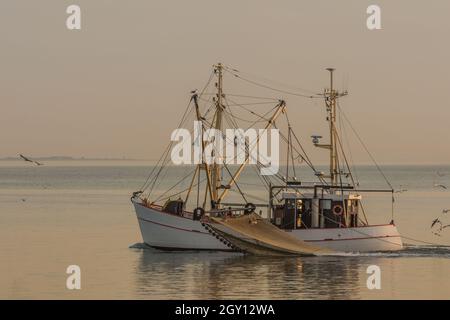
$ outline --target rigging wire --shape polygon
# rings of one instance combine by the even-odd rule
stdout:
[[[275,101],[264,101],[262,102],[254,102],[238,103],[234,103],[232,104],[228,103],[228,106],[247,106],[264,105],[273,105],[274,102],[277,102]],[[209,99],[201,98],[198,99],[201,100],[201,101],[209,103],[211,102],[211,96]],[[225,98],[224,96],[223,98]]]
[[[279,99],[271,97],[254,96],[250,95],[235,94],[227,93],[226,95],[228,96],[244,98],[255,99],[266,100],[270,100],[271,102],[275,102],[279,100]],[[208,95],[215,96],[218,94],[215,92],[211,93],[204,93],[204,95]]]
[[[225,118],[228,123],[228,120],[226,119],[229,119],[231,123],[231,126],[235,128],[238,128],[239,126],[235,120],[230,108],[230,115],[226,114],[225,113]],[[249,150],[249,147],[247,142],[245,142],[245,151],[248,155],[249,157],[252,156]],[[261,165],[258,159],[252,159],[256,161],[256,166],[259,168],[257,169],[261,169]],[[270,110],[264,115],[261,117],[264,117],[265,116],[276,108],[276,106]],[[254,125],[257,122],[255,121],[250,127]],[[236,159],[237,155],[236,155],[233,160]],[[260,178],[261,178],[261,175],[257,174]],[[228,103],[228,100],[227,102],[225,98],[225,102]],[[231,116],[231,118],[228,118],[228,116]]]
[[[173,141],[171,141],[166,148],[164,153],[161,156],[156,165],[150,173],[147,178],[145,182],[141,188],[142,191],[150,187],[151,187],[146,197],[150,197],[156,182],[163,168],[167,164],[166,160],[170,150],[173,144]],[[191,107],[192,98],[190,100],[177,127],[178,130],[183,124],[186,121],[187,115]],[[202,90],[201,89],[200,96],[201,96],[209,86],[214,75],[214,71],[211,71],[209,78]],[[161,161],[161,166],[156,175],[151,181],[150,183],[150,179]]]
[[[158,165],[161,161],[161,166],[163,166],[163,164],[166,160],[171,147],[172,147],[173,143],[173,141],[171,141],[166,148],[164,153],[163,153],[158,161],[156,166],[153,169],[150,174],[147,178],[144,184],[141,188],[141,190],[144,190],[150,186],[151,185],[146,183],[149,183],[150,179],[153,174],[153,173],[158,167]],[[180,127],[184,122],[187,114],[190,109],[191,105],[191,100],[190,100],[187,106],[180,122],[177,128],[181,128]],[[161,171],[161,169],[160,169],[155,177],[155,182]],[[149,197],[151,192],[151,190],[148,195]]]
[[[293,92],[285,90],[279,89],[263,84],[257,82],[243,77],[238,74],[235,73],[226,69],[223,69],[235,77],[249,83],[254,85],[260,87],[274,91],[300,97],[314,99],[318,98],[322,98],[321,96],[313,95],[307,95]]]
[[[223,164],[226,169],[228,173],[231,177],[232,181],[238,190],[240,194],[245,202],[245,203],[249,203],[248,202],[244,194],[238,184],[233,177],[233,174],[232,176],[231,172],[226,164],[226,162],[223,163],[225,164]]]
[[[392,190],[394,189],[392,185],[373,156],[372,155],[353,126],[340,106],[338,102],[337,105],[344,118],[347,122],[357,138],[375,165],[377,169],[383,177],[385,181]]]
[[[337,102],[337,106],[344,119],[345,120],[346,120],[349,125],[349,126],[366,152],[369,156],[379,172],[389,187],[391,188],[392,192],[391,201],[392,205],[391,214],[392,222],[394,219],[394,206],[395,200],[394,193],[394,189],[392,185],[375,159],[372,155],[354,127],[353,126],[343,110],[340,106],[339,101],[338,99]],[[363,211],[364,213],[364,208]]]
[[[295,135],[294,131],[292,131],[293,136],[296,140],[297,144],[299,145],[301,149],[304,152],[305,158],[302,153],[301,154],[293,144],[292,146],[293,150],[298,154],[297,158],[300,157],[308,166],[312,170],[313,170],[315,174],[317,171],[313,164],[312,163],[307,156],[307,155],[304,151],[303,147],[298,139]],[[284,134],[280,131],[280,136],[284,142],[285,140],[286,144],[288,140]],[[324,184],[327,185],[327,183],[325,179],[319,176],[317,176],[319,180],[320,181]],[[277,128],[276,126],[273,127]]]
[[[274,79],[269,79],[262,76],[253,74],[248,72],[244,72],[236,69],[225,66],[225,68],[228,72],[232,73],[236,73],[243,74],[256,79],[260,78],[259,79],[267,83],[271,83],[275,85],[280,86],[291,89],[302,91],[311,95],[313,95],[318,94],[314,91],[302,88],[288,84],[273,80]],[[308,97],[309,96],[305,94],[305,96],[307,96]]]
[[[233,117],[229,120],[232,122],[232,126],[236,129],[237,128],[239,128],[239,126],[235,120],[233,115],[231,109],[230,110],[231,115],[226,114],[225,112],[225,117],[227,120],[227,115]],[[252,156],[247,142],[245,144],[245,152],[247,153],[249,157]],[[275,109],[276,109],[278,105],[273,108],[260,117],[263,118],[265,117]],[[256,165],[260,170],[262,166],[262,164],[257,160],[259,159],[252,159],[256,161]],[[265,181],[266,181],[267,187],[269,184],[266,180],[266,176],[257,175]],[[254,121],[247,129],[251,128],[253,125],[257,123],[257,121]],[[227,99],[224,99],[225,103],[228,103]],[[233,160],[236,159],[237,155],[236,155]],[[279,178],[282,182],[282,178],[279,177]]]
[[[197,166],[193,171],[191,171],[176,183],[157,198],[156,197],[155,202],[159,201],[161,197],[165,196],[166,194],[175,188],[185,180],[189,177],[190,177],[193,172],[197,170]]]
[[[155,184],[158,188],[164,180],[168,172],[168,170],[166,166],[169,161],[168,157],[169,153],[168,151],[163,162],[163,163],[159,171],[158,171],[154,181],[153,182],[150,190],[148,194],[149,197],[151,193],[154,190]],[[165,170],[164,171],[162,178],[158,180],[160,181],[159,182],[157,186],[156,183],[157,182],[160,175],[163,170]],[[174,141],[171,141],[171,146],[173,145]],[[181,128],[179,127],[175,130],[179,130]],[[183,125],[184,121],[183,122],[180,126]],[[187,120],[187,119],[188,118],[184,119]]]
[[[229,101],[236,105],[234,106],[238,106],[240,107],[251,114],[256,116],[260,119],[262,119],[264,120],[260,122],[266,121],[266,122],[270,120],[266,118],[265,118],[270,112],[277,108],[277,106],[274,107],[267,112],[263,115],[261,115],[249,109],[242,104],[236,102],[230,99],[226,99],[228,98],[226,97],[223,99],[226,101],[227,105],[227,106],[231,106],[228,101]],[[258,122],[254,122],[255,125]]]
[[[253,199],[260,201],[265,202],[268,200],[255,195],[247,193],[245,193],[246,196]],[[230,189],[231,192],[240,193],[235,190],[231,189]]]
[[[237,97],[244,98],[249,98],[265,100],[272,100],[270,101],[275,102],[279,100],[279,99],[271,97],[252,96],[251,95],[233,94],[227,93],[227,96]]]
[[[338,133],[337,132],[336,128],[333,128],[334,132],[335,132],[338,143],[340,147],[341,153],[344,159],[346,167],[347,167],[348,173],[352,182],[353,186],[355,186],[355,182],[351,171],[342,145],[341,140]],[[365,211],[364,207],[361,201],[360,202],[360,206],[365,220],[365,224],[368,225],[368,220]],[[342,187],[342,174],[340,173],[339,175],[341,183],[341,189]]]
[[[348,172],[348,174],[353,185],[355,186],[355,180],[354,180],[352,172],[351,172],[349,164],[345,153],[343,147],[341,140],[336,128],[334,127],[333,129],[335,133],[337,139],[336,139],[340,148],[341,153],[344,160],[345,165]],[[340,172],[340,176],[342,175],[340,171],[344,171],[339,168]]]
[[[339,116],[339,121],[340,125],[339,128],[344,137],[345,137],[344,142],[347,146],[347,149],[349,153],[349,157],[351,165],[352,169],[353,167],[352,174],[354,171],[354,178],[356,182],[356,185],[359,186],[359,181],[358,174],[353,158],[352,152],[349,143],[350,145],[349,140],[346,128],[342,120],[342,114],[340,111]],[[353,178],[353,173],[352,176]]]
[[[306,152],[303,146],[293,130],[291,131],[292,135],[296,141],[302,152],[301,154],[292,144],[293,148],[305,163],[316,173],[317,171],[315,167]],[[290,121],[287,110],[285,110],[285,116],[289,127],[291,127]],[[318,177],[319,179],[322,183],[327,184],[327,183],[324,178],[320,177]],[[287,139],[281,133],[282,138],[285,140]]]
[[[413,241],[424,244],[437,246],[440,247],[450,247],[450,244],[441,244],[425,241],[409,237],[402,235],[401,236],[401,237],[407,240]]]
[[[174,194],[172,194],[164,198],[159,199],[158,201],[163,201],[171,198],[172,197],[183,194],[185,192],[189,190],[189,186],[188,188],[181,190],[181,191]],[[203,178],[200,182],[200,184],[207,180],[206,176],[205,178]],[[192,187],[196,187],[198,185],[196,184]]]
[[[231,109],[225,110],[223,111],[226,113],[228,113],[234,118],[247,123],[263,123],[268,121],[265,120],[259,120],[253,121],[255,120],[250,120],[244,119],[242,118],[231,114],[231,111]],[[229,112],[228,110],[229,110],[230,110]]]

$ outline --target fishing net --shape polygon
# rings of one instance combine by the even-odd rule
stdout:
[[[288,232],[282,230],[275,226],[265,219],[254,213],[238,217],[217,218],[213,217],[210,219],[214,222],[209,224],[214,230],[236,247],[246,252],[258,255],[280,255],[284,254],[307,255],[317,255],[331,252],[331,250],[309,244],[295,237]]]

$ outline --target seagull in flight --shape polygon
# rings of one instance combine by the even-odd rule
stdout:
[[[450,209],[444,209],[443,208],[442,213],[445,214],[449,212],[450,212]]]
[[[437,171],[436,174],[441,177],[445,176],[446,174],[439,171]]]
[[[398,186],[401,188],[393,192],[397,193],[401,193],[406,192],[409,190],[404,188],[403,189],[402,185]]]
[[[444,189],[448,189],[446,188],[448,187],[442,184],[434,184],[434,187],[439,187]]]
[[[437,218],[433,220],[431,226],[432,229],[438,222],[440,226],[440,228],[442,228],[442,224],[440,220]]]
[[[440,232],[441,233],[443,229],[443,227],[442,222],[438,219],[440,218],[437,218],[433,220],[430,229],[431,227],[431,230],[434,235],[441,236]],[[436,228],[432,228],[436,225],[437,225]]]
[[[19,154],[20,158],[27,162],[30,162],[35,164],[39,166],[43,165],[43,164],[37,161],[31,159],[21,154],[20,155]]]

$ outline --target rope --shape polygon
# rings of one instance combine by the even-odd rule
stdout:
[[[352,179],[353,177],[353,171],[354,173],[354,178],[356,182],[356,185],[359,186],[359,182],[358,173],[355,166],[349,140],[346,128],[343,124],[342,119],[342,115],[343,114],[339,113],[339,124],[340,124],[339,128],[341,132],[341,136],[342,135],[342,131],[345,138],[343,141],[347,145],[347,149],[349,154],[349,157],[352,169]]]
[[[278,107],[276,106],[274,107],[267,112],[263,115],[261,115],[253,111],[248,109],[249,108],[244,107],[244,104],[240,104],[230,99],[227,99],[225,96],[225,99],[227,106],[231,106],[228,102],[228,100],[237,106],[241,107],[243,109],[253,115],[254,115],[260,119],[262,119],[262,121],[257,121],[259,122],[268,121],[270,120],[264,117],[270,113],[270,112],[276,108]],[[252,123],[254,124],[258,122],[256,122]],[[251,121],[245,120],[249,122]]]
[[[192,171],[191,171],[181,179],[175,184],[167,190],[161,195],[157,198],[156,197],[155,202],[159,200],[169,192],[179,185],[180,184],[190,176],[194,172]],[[196,169],[194,171],[198,168],[196,166]]]
[[[311,95],[307,95],[293,92],[279,89],[268,86],[243,77],[226,69],[224,70],[228,72],[235,77],[259,87],[260,87],[274,91],[291,95],[307,98],[313,99],[316,98],[322,98],[322,97]]]
[[[164,198],[159,199],[158,201],[161,201],[169,199],[174,196],[179,195],[187,191],[188,189],[189,191],[189,187],[181,191],[174,194],[172,194]],[[207,178],[204,178],[199,182],[201,183],[207,180],[205,179]],[[198,186],[197,185],[197,184],[193,186],[194,187]]]
[[[254,99],[269,100],[271,100],[271,102],[275,102],[279,100],[279,99],[271,97],[252,96],[250,95],[233,94],[227,93],[226,96],[238,97]],[[214,92],[215,93],[205,93],[205,95],[212,95],[214,96],[218,94]]]
[[[339,101],[338,99],[337,105],[340,111],[344,118],[347,122],[355,135],[375,165],[377,169],[383,177],[385,181],[392,190],[394,189],[392,185],[378,164],[370,152],[353,126],[340,106]]]
[[[233,74],[234,73],[245,74],[256,79],[258,78],[264,81],[265,82],[272,83],[275,85],[281,86],[286,88],[298,90],[303,91],[310,94],[310,95],[314,95],[317,93],[314,91],[310,90],[302,88],[301,88],[288,84],[277,81],[253,74],[247,72],[243,72],[233,68],[225,67],[226,71],[227,71]],[[305,96],[309,96],[307,95],[305,94]]]
[[[148,191],[147,197],[151,197],[150,196],[161,173],[167,163],[167,158],[171,148],[173,144],[172,140],[168,145],[155,166],[150,173],[147,178],[143,185],[141,186],[140,190],[144,190],[150,188],[149,193]],[[192,100],[191,98],[183,114],[182,118],[177,127],[178,130],[187,119],[187,115],[190,109]],[[212,79],[214,75],[214,70],[210,74],[209,78],[205,85],[200,92],[199,97],[203,95],[210,84]],[[158,168],[159,168],[155,176],[151,179],[153,175]]]
[[[291,144],[291,148],[295,151],[308,166],[316,173],[317,171],[315,167],[307,154],[300,141],[293,130],[291,130],[292,135],[300,148],[302,152],[301,154],[297,149],[296,149],[294,145]],[[287,109],[285,109],[285,115],[288,126],[289,127],[291,127]],[[324,178],[318,177],[319,179],[323,184],[327,184],[327,183]],[[282,139],[286,140],[283,134],[279,134],[282,136]]]
[[[445,247],[450,246],[450,244],[446,245],[448,244],[441,244],[425,241],[409,237],[402,235],[401,237],[405,239],[413,241],[424,244],[431,245],[440,246]]]
[[[244,193],[247,197],[252,198],[259,201],[265,202],[268,200],[263,198],[262,198],[254,195],[252,195],[254,194]],[[231,189],[229,190],[232,192],[239,193],[238,191]]]
[[[224,113],[226,121],[230,121],[232,125],[235,129],[239,127],[236,121],[235,120],[236,116],[235,118],[230,108],[230,112],[228,112]],[[256,115],[263,119],[276,108],[278,107],[276,106],[275,106],[264,114],[262,116],[260,115],[254,114]],[[249,147],[247,142],[245,142],[245,151],[248,156],[252,156],[251,151],[250,153]],[[267,186],[268,189],[269,183],[268,181],[267,181],[265,176],[262,176],[257,173],[257,174]],[[255,159],[252,157],[253,161],[254,159],[259,170],[262,166],[260,162],[257,158]],[[260,121],[256,120],[247,128],[247,130]],[[275,176],[275,177],[279,176],[277,177],[282,181],[281,175],[278,172]],[[225,103],[228,104],[228,101],[225,97]],[[237,154],[236,154],[233,160],[237,158]],[[227,141],[231,142],[231,139]],[[230,117],[232,118],[227,118]],[[268,121],[270,120],[265,120]],[[255,145],[254,148],[256,147]]]

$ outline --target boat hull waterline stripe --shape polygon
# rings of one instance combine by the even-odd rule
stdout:
[[[162,226],[169,228],[171,228],[183,231],[196,233],[200,234],[211,235],[207,232],[204,232],[196,230],[190,230],[173,226],[168,225],[160,223],[153,221],[148,220],[140,217],[138,217],[138,219],[143,221],[151,223]]]
[[[346,241],[365,240],[370,239],[391,238],[397,238],[402,237],[399,235],[388,235],[384,236],[363,237],[353,238],[348,238],[332,239],[328,239],[306,240],[302,240],[305,242],[321,242],[342,241]],[[200,233],[198,234],[210,235],[210,233],[196,230],[190,230],[177,227],[159,223],[157,222],[142,218],[138,217],[138,219],[147,222],[162,226],[164,227],[171,228],[187,232]]]

